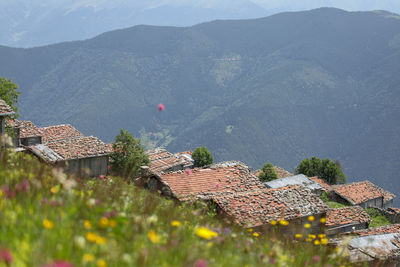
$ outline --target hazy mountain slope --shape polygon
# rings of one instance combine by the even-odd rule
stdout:
[[[241,160],[256,168],[268,161],[291,170],[305,157],[316,155],[340,160],[350,179],[368,179],[399,194],[400,188],[397,178],[400,168],[397,161],[400,157],[399,119],[400,115],[400,18],[385,12],[361,12],[351,13],[340,10],[324,8],[307,12],[285,13],[261,19],[236,21],[216,21],[186,28],[141,26],[106,33],[87,41],[67,43],[31,49],[0,48],[0,76],[12,77],[24,90],[19,104],[24,118],[32,120],[41,126],[59,123],[72,123],[86,134],[96,135],[110,142],[121,127],[141,136],[146,144],[166,145],[173,152],[205,145],[215,154],[216,160]],[[159,113],[156,108],[161,101],[167,109]]]
[[[248,0],[204,0],[200,1],[188,0],[184,1],[174,0],[148,0],[144,1],[134,0],[105,1],[91,0],[59,0],[55,1],[47,0],[36,1],[26,0],[2,0],[0,4],[0,44],[17,47],[30,47],[66,41],[86,39],[110,30],[129,27],[140,24],[185,26],[216,19],[265,17],[268,13],[261,7]]]

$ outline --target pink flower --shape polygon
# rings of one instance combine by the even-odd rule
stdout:
[[[218,183],[215,184],[216,189],[219,189],[220,184]]]
[[[191,173],[191,169],[187,168],[186,167],[185,171],[187,175],[190,175]]]
[[[194,263],[194,267],[207,267],[208,265],[207,261],[204,259],[200,259],[198,260]]]
[[[20,193],[21,192],[25,192],[25,193],[29,192],[29,187],[30,189],[29,182],[28,180],[24,180],[24,181],[16,185],[16,191]]]
[[[13,259],[11,252],[6,248],[0,248],[0,263],[4,262],[8,265],[12,263]]]
[[[3,186],[2,190],[4,194],[5,198],[14,198],[15,196],[15,192],[11,190],[10,189],[7,185],[5,186]]]
[[[100,175],[99,178],[101,180],[105,179],[104,178],[104,175]]]
[[[164,111],[165,107],[164,104],[160,103],[159,105],[158,103],[158,110],[160,111]]]
[[[113,211],[108,211],[104,213],[104,217],[108,218],[113,217],[114,217],[118,214],[117,213],[114,209]]]
[[[109,166],[108,164],[107,169],[110,170],[111,168],[110,164]]]
[[[318,256],[320,255],[315,255],[312,259],[312,261],[316,263],[317,262],[319,262],[320,257]]]

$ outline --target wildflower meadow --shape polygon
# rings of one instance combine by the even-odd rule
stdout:
[[[322,233],[307,233],[307,226],[294,236],[283,236],[280,229],[291,226],[287,221],[271,222],[271,231],[259,232],[253,229],[244,229],[219,219],[203,205],[179,203],[142,189],[123,179],[116,177],[102,177],[85,180],[68,176],[61,171],[53,169],[28,155],[14,153],[3,149],[0,155],[0,266],[28,266],[51,267],[92,266],[104,267],[109,266],[281,266],[349,266],[345,259],[346,250],[330,248],[327,237]],[[315,218],[309,218],[310,222]]]

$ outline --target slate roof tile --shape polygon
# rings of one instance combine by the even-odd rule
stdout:
[[[354,205],[357,205],[376,198],[383,197],[384,203],[393,199],[395,195],[377,186],[366,180],[366,181],[351,183],[350,184],[336,185],[332,186],[335,192],[346,199]]]
[[[368,223],[372,220],[368,213],[364,211],[365,210],[358,206],[352,206],[350,207],[338,208],[332,209],[328,209],[327,211],[326,222],[326,226],[331,227],[344,225],[351,224],[355,224]]]
[[[360,236],[378,235],[382,234],[399,233],[400,233],[400,224],[391,224],[393,225],[388,225],[379,227],[371,228],[360,230],[358,230],[352,233]]]
[[[308,178],[315,182],[321,185],[325,190],[329,192],[333,190],[332,186],[326,182],[326,181],[322,179],[317,176],[312,177]]]
[[[166,149],[162,148],[157,148],[152,150],[146,151],[149,157],[151,163],[150,166],[150,170],[154,173],[160,173],[164,171],[166,171],[175,167],[181,165],[183,166],[187,164],[187,159],[180,155],[175,155],[167,151]]]
[[[15,128],[19,128],[19,137],[22,138],[26,138],[42,136],[42,133],[40,129],[30,121],[24,120],[16,120],[10,119],[6,121],[7,126],[10,126]]]
[[[286,188],[270,189],[265,188],[260,190],[238,193],[231,193],[221,194],[213,198],[220,208],[233,218],[238,224],[250,227],[256,227],[268,223],[273,220],[290,220],[312,215],[323,214],[327,210],[327,206],[315,195],[307,188],[300,186],[291,186]]]
[[[13,109],[2,99],[0,99],[0,116],[4,116],[11,115],[15,113]]]
[[[47,143],[45,145],[57,154],[64,160],[76,159],[106,155],[110,152],[107,147],[102,141],[97,138],[92,136],[86,137],[81,137],[70,139],[65,139],[60,141]]]
[[[42,132],[42,142],[44,143],[56,141],[66,139],[78,137],[83,137],[83,134],[70,124],[61,124],[63,125],[58,125],[39,128]]]

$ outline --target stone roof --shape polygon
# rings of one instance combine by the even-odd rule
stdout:
[[[350,184],[336,185],[332,186],[335,192],[336,193],[350,202],[351,204],[356,205],[366,202],[366,201],[375,199],[380,197],[384,197],[383,198],[384,203],[393,199],[395,195],[377,186],[366,180],[366,181],[351,183]]]
[[[214,200],[222,210],[236,221],[236,223],[250,227],[254,227],[266,224],[273,220],[287,220],[289,221],[294,219],[312,215],[323,214],[327,210],[327,206],[315,195],[307,188],[300,186],[285,187],[287,188],[271,189],[265,188],[260,190],[237,193],[228,193],[213,197]]]
[[[183,171],[179,171],[162,174],[160,177],[161,181],[169,186],[173,194],[180,200],[185,200],[202,195],[202,196],[211,195],[215,193],[227,192],[238,193],[263,189],[266,187],[259,180],[257,177],[252,174],[247,166],[239,162],[224,162],[213,165],[208,168],[195,168],[189,173]]]
[[[298,175],[291,176],[283,178],[278,179],[264,183],[267,187],[272,188],[279,188],[288,186],[293,185],[301,185],[308,188],[312,190],[318,190],[322,189],[321,185],[311,180],[306,176],[302,174],[298,174]]]
[[[317,176],[313,176],[315,177],[310,177],[309,179],[319,184],[320,186],[321,184],[321,187],[327,191],[328,191],[328,192],[333,190],[332,186],[326,182],[326,181],[322,179]]]
[[[0,99],[0,116],[5,116],[15,114],[14,110],[2,99]]]
[[[63,125],[59,125],[44,127],[39,129],[42,131],[42,142],[44,143],[56,141],[66,139],[78,137],[83,137],[83,134],[70,124],[61,124]]]
[[[368,223],[372,220],[371,219],[368,213],[364,211],[365,210],[358,206],[354,206],[350,207],[338,208],[332,209],[328,209],[327,211],[326,222],[326,226],[331,227],[348,225],[355,224]]]
[[[151,164],[150,166],[150,170],[154,173],[160,173],[164,171],[168,171],[172,169],[177,166],[181,166],[183,167],[186,165],[190,164],[189,158],[183,155],[172,154],[165,149],[163,148],[157,148],[152,150],[146,151],[149,157]]]
[[[80,137],[71,139],[67,139],[55,142],[53,142],[28,147],[32,152],[44,160],[53,163],[57,161],[61,161],[74,159],[78,159],[92,157],[102,156],[106,155],[110,152],[107,147],[102,141],[95,137],[90,136],[88,137]]]
[[[366,236],[383,234],[396,233],[400,233],[400,224],[393,224],[391,225],[387,225],[379,227],[371,228],[360,230],[358,230],[352,233],[360,236]]]
[[[273,166],[276,173],[278,177],[279,178],[283,178],[291,176],[295,175],[294,174],[289,172],[282,168],[277,166]],[[253,172],[254,175],[258,177],[258,176],[261,172],[261,169],[258,170]]]
[[[364,261],[366,255],[373,259],[378,259],[382,260],[391,259],[399,259],[400,255],[400,234],[396,233],[391,233],[389,234],[382,234],[370,236],[362,236],[351,239],[349,243],[349,247],[354,251],[350,254],[350,261],[353,262]]]
[[[6,121],[7,126],[13,127],[15,128],[19,128],[19,138],[26,138],[42,136],[42,133],[40,129],[30,121],[24,120],[16,120],[10,119]]]

